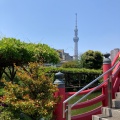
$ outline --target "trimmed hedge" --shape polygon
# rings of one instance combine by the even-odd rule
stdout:
[[[102,70],[87,69],[83,68],[84,69],[72,68],[58,68],[48,67],[45,67],[41,68],[41,70],[46,72],[49,73],[54,73],[54,74],[60,71],[60,72],[64,73],[64,76],[65,80],[64,78],[65,83],[66,91],[76,91],[81,88],[88,84],[89,83],[100,75],[102,74]],[[100,81],[98,81],[93,85],[91,87],[98,85],[99,82],[100,84]]]
[[[43,70],[47,72],[48,72],[52,73],[50,72],[56,73],[60,71],[60,72],[67,73],[82,73],[91,74],[89,73],[94,74],[102,74],[102,70],[89,69],[83,68],[79,69],[81,68],[62,68],[48,67],[43,67],[39,69]]]

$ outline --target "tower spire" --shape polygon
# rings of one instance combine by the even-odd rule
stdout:
[[[77,13],[75,14],[76,16],[76,28],[77,26]]]
[[[74,34],[75,32],[75,35],[73,39],[74,43],[74,60],[78,60],[78,42],[79,40],[78,35],[77,22],[77,13],[75,14],[76,16],[76,20]]]

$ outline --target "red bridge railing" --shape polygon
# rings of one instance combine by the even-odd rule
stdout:
[[[62,96],[61,102],[57,105],[55,110],[54,115],[56,116],[55,120],[91,120],[93,115],[101,113],[101,107],[103,106],[107,106],[111,104],[111,100],[108,100],[112,97],[113,99],[115,96],[115,92],[119,91],[120,81],[120,63],[119,59],[120,57],[120,51],[116,56],[112,63],[111,62],[109,58],[109,54],[105,54],[105,57],[103,63],[103,74],[99,77],[91,82],[98,81],[98,78],[103,78],[103,83],[93,88],[86,90],[85,90],[89,85],[89,84],[77,92],[66,92],[65,94],[65,87],[63,82],[62,81],[62,80],[58,82],[57,80],[56,84],[60,84],[58,85],[59,91],[55,94],[56,98],[58,96]],[[71,116],[71,110],[74,110],[84,108],[92,105],[97,103],[100,102],[102,103],[102,106],[98,106],[100,107],[94,109],[90,111],[79,115]],[[98,96],[90,100],[83,102],[78,102],[80,101],[90,94],[93,92],[93,91],[101,89],[102,89],[102,93]],[[78,95],[84,95],[83,98],[79,98],[81,99],[70,105],[68,101],[75,96],[77,96]],[[109,87],[108,80],[111,85],[112,82],[112,86],[110,89],[112,90],[108,90]],[[63,75],[59,76],[58,74],[58,78],[61,79],[63,79]],[[90,84],[91,85],[93,83],[90,83]]]

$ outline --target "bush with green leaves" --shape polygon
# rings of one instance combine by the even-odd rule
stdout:
[[[5,114],[7,118],[7,115],[11,118],[8,120],[13,120],[12,117],[15,117],[17,120],[20,116],[23,117],[25,120],[25,117],[29,118],[31,120],[39,120],[40,118],[44,118],[52,116],[52,111],[53,113],[54,108],[57,103],[59,99],[58,98],[54,98],[53,95],[57,90],[57,86],[55,85],[53,85],[53,77],[52,75],[50,76],[46,74],[47,73],[42,70],[42,71],[38,68],[41,66],[37,63],[29,63],[29,65],[24,69],[20,67],[16,67],[17,71],[16,73],[19,80],[18,82],[14,83],[10,82],[12,81],[6,81],[5,79],[1,80],[3,81],[5,85],[4,90],[4,94],[0,101],[5,103],[8,106],[6,107],[1,109],[1,112],[0,117],[4,116],[4,114]],[[27,118],[26,120],[28,120]],[[6,112],[7,110],[7,113]]]

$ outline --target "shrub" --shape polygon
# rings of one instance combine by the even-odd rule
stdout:
[[[24,119],[26,115],[28,117],[32,120],[37,120],[41,118],[42,117],[47,117],[51,115],[58,100],[58,98],[54,98],[53,95],[54,92],[56,92],[57,88],[52,82],[53,78],[52,76],[48,76],[44,71],[40,71],[39,68],[40,67],[38,63],[29,63],[28,67],[24,68],[18,67],[16,67],[17,71],[17,73],[16,73],[19,80],[19,81],[15,83],[9,82],[8,83],[5,79],[1,81],[3,81],[5,85],[4,90],[4,94],[2,100],[1,98],[1,102],[4,102],[8,107],[7,106],[7,111],[8,113],[11,112],[12,116],[17,117],[21,114]],[[5,112],[6,108],[3,108],[1,113]],[[2,115],[4,114],[0,114],[0,118]],[[17,114],[14,113],[18,112],[17,113]]]
[[[63,63],[61,67],[66,68],[79,68],[80,66],[78,62],[79,61],[70,61]]]
[[[52,74],[52,73],[56,73],[60,71],[61,72],[65,75],[64,76],[65,80],[64,78],[65,83],[66,91],[68,91],[67,88],[68,87],[74,87],[72,88],[77,87],[78,89],[82,89],[80,88],[86,85],[95,79],[102,74],[102,70],[101,69],[97,70],[93,69],[77,68],[66,68],[58,67],[60,68],[48,67],[41,67],[40,69]],[[97,81],[94,85],[95,86],[101,81]],[[71,90],[69,91],[74,91],[72,90]]]

